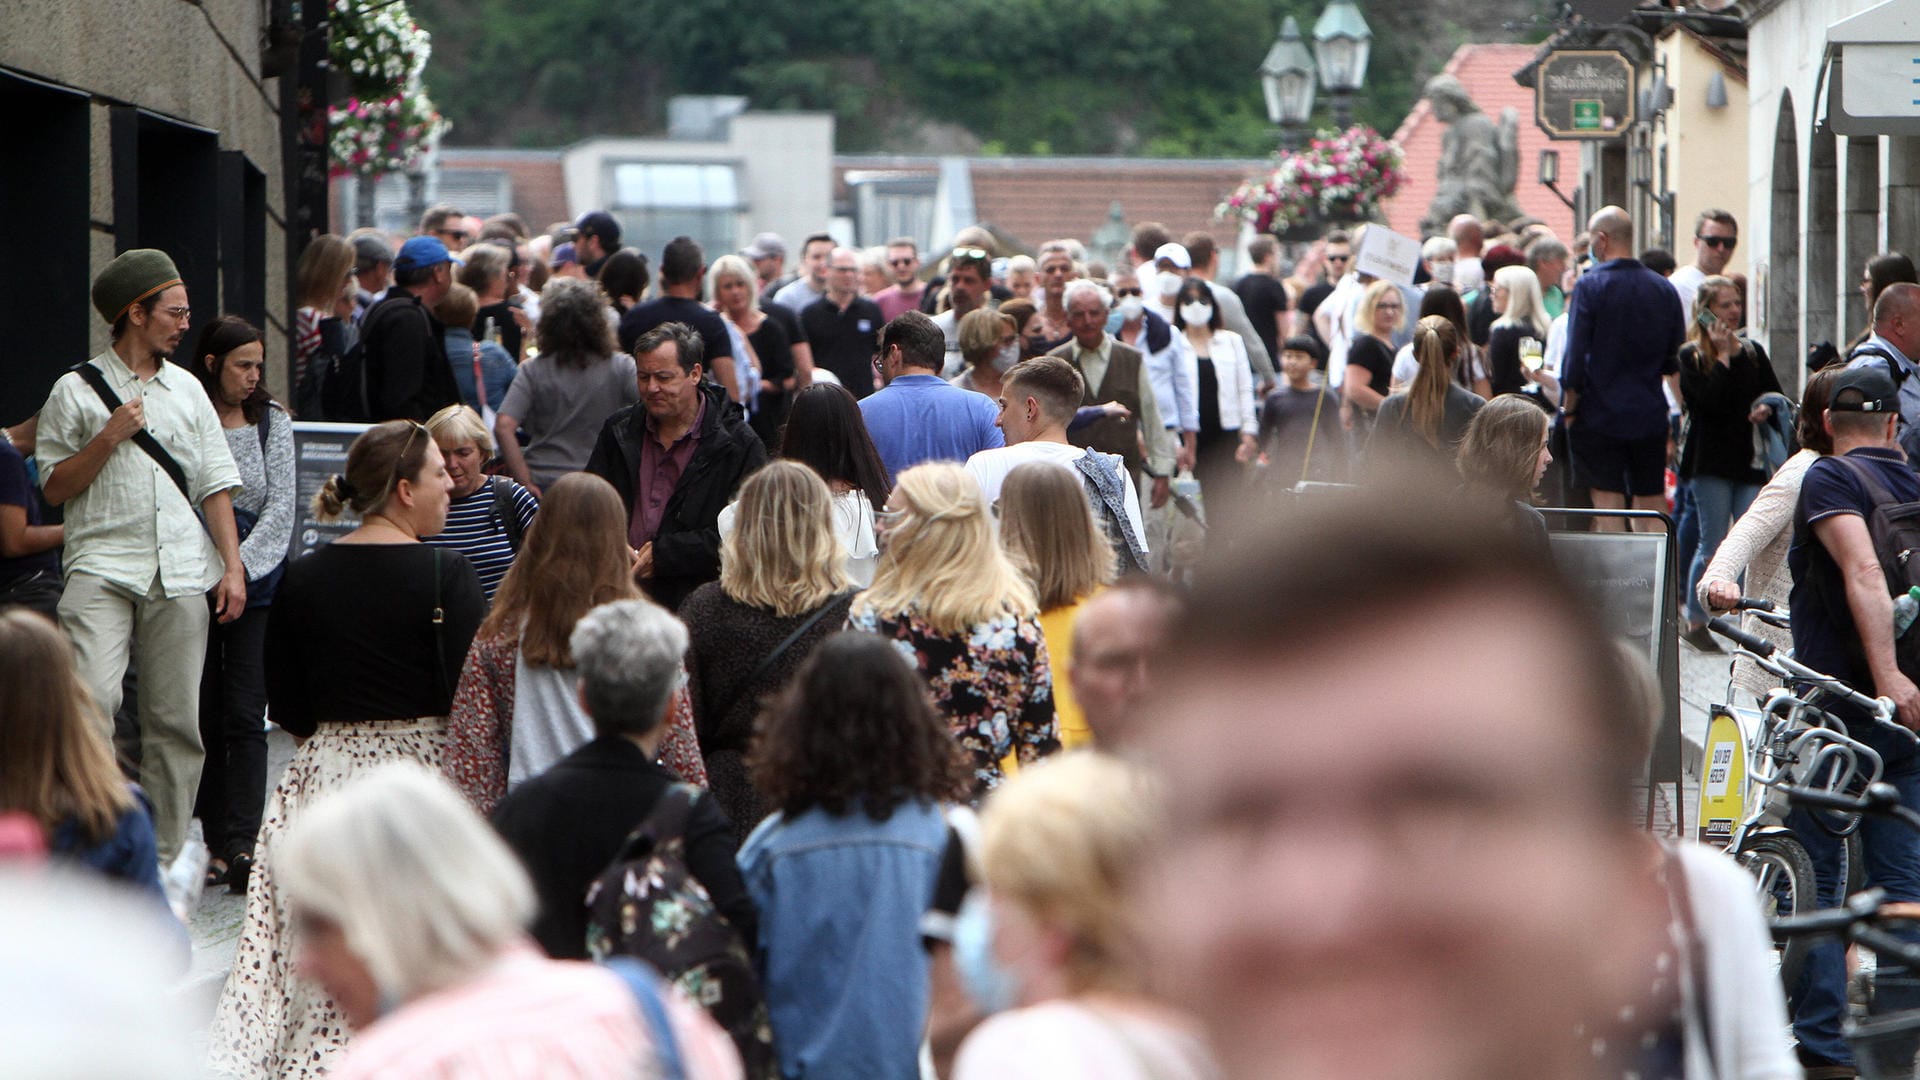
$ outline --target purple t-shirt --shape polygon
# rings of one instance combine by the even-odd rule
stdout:
[[[28,526],[43,525],[38,494],[28,476],[24,458],[8,439],[0,438],[0,504],[24,507]],[[34,573],[45,571],[58,574],[59,568],[59,548],[16,558],[0,557],[0,583],[10,582]]]

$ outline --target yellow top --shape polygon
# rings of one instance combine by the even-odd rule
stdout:
[[[1071,668],[1073,629],[1083,601],[1042,614],[1039,619],[1050,658],[1057,728],[1062,749],[1071,749],[1091,744],[1093,737],[1072,691],[1068,673]]]

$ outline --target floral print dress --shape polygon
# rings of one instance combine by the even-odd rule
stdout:
[[[902,654],[928,680],[935,704],[969,758],[973,777],[973,798],[976,802],[1004,778],[1000,762],[1011,753],[1021,763],[1030,763],[1059,749],[1052,688],[1052,674],[1042,630],[1037,618],[1004,614],[954,635],[933,629],[912,609],[886,615],[863,607],[857,598],[849,617],[850,628],[889,637]]]

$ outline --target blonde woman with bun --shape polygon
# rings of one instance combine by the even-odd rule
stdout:
[[[486,599],[474,569],[461,553],[421,544],[444,528],[452,486],[442,453],[424,424],[400,419],[373,426],[353,441],[343,474],[330,477],[312,502],[322,521],[353,513],[360,523],[353,531],[289,564],[272,606],[265,649],[265,678],[271,718],[301,741],[268,803],[248,890],[246,919],[209,1039],[209,1064],[216,1073],[298,1079],[324,1075],[347,1043],[343,1019],[322,989],[292,972],[291,916],[273,867],[276,846],[309,804],[380,764],[405,760],[440,769],[451,700],[469,644],[487,611]]]
[[[963,467],[945,462],[920,465],[902,472],[881,516],[881,553],[872,587],[854,598],[848,625],[893,639],[928,681],[936,704],[970,761],[973,798],[980,798],[1002,780],[1001,760],[1012,752],[1023,765],[1058,750],[1051,670],[1034,590],[998,544],[993,520],[979,486]]]

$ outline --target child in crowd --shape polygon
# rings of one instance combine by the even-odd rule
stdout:
[[[1323,362],[1321,345],[1309,335],[1293,335],[1283,342],[1281,360],[1283,379],[1265,398],[1260,412],[1259,439],[1268,478],[1280,488],[1290,488],[1300,481],[1343,482],[1348,474],[1348,437],[1338,420],[1340,402],[1337,390],[1327,387],[1320,366]]]

